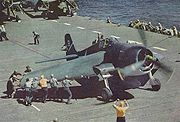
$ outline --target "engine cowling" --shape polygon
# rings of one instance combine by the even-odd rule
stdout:
[[[148,61],[147,61],[146,57],[148,56],[146,55],[153,57],[153,53],[150,50],[145,48],[146,47],[138,46],[133,46],[131,47],[130,47],[125,50],[121,50],[119,51],[118,60],[115,65],[118,67],[122,68],[123,67],[136,63],[141,61],[145,61],[144,67],[145,65],[145,67],[150,65],[152,63]]]

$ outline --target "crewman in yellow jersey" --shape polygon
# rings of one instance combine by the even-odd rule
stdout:
[[[125,115],[126,111],[129,107],[129,105],[127,101],[128,100],[124,100],[122,101],[118,99],[114,102],[114,105],[113,106],[116,110],[117,114],[117,118],[116,122],[125,122],[126,120],[125,119]]]
[[[39,84],[42,90],[42,102],[45,103],[47,98],[48,92],[48,85],[47,84],[48,80],[44,78],[44,75],[41,75],[41,80],[40,78]]]

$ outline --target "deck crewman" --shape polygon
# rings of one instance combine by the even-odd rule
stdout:
[[[4,40],[9,40],[7,36],[6,30],[3,24],[2,26],[1,24],[0,29],[0,41],[3,41],[2,38],[6,39]]]
[[[37,44],[39,44],[40,35],[36,32],[34,31],[31,33],[33,33],[34,41],[35,46]]]
[[[71,80],[68,80],[68,75],[66,75],[64,81],[63,79],[62,84],[64,91],[68,93],[68,99],[66,103],[67,104],[72,104],[70,101],[72,97],[72,93],[69,87],[70,84],[71,86]],[[63,98],[60,100],[63,101]]]
[[[13,77],[14,76],[16,76],[16,79],[18,75],[19,76],[21,76],[23,75],[15,70],[10,76],[9,79]],[[17,79],[17,80],[18,80],[19,79]]]
[[[28,74],[26,73],[32,72],[32,68],[30,66],[26,66],[26,68],[24,72],[24,74]]]
[[[55,100],[58,96],[58,86],[59,84],[57,80],[52,73],[50,76],[51,77],[49,81],[50,85],[52,89],[53,95],[53,99]]]
[[[127,100],[122,101],[118,99],[114,102],[113,108],[114,107],[116,110],[117,114],[117,118],[116,122],[125,122],[126,120],[125,119],[125,115],[126,111],[129,107],[129,105],[127,101]]]
[[[172,27],[173,33],[174,36],[178,36],[178,32],[176,27],[174,26]]]
[[[106,23],[107,22],[108,23],[112,23],[111,18],[112,17],[107,17]]]
[[[33,96],[32,91],[32,84],[33,78],[29,78],[31,79],[27,78],[26,80],[25,87],[25,93],[26,91],[25,95],[26,93],[25,102],[26,107],[27,106],[31,105],[32,100]]]
[[[35,77],[32,83],[32,92],[33,98],[31,99],[36,100],[36,94],[38,91],[39,80],[38,77]]]
[[[47,98],[48,92],[48,87],[47,83],[48,81],[45,77],[44,79],[44,75],[41,75],[41,80],[40,78],[39,84],[42,90],[42,102],[45,103]]]
[[[7,96],[8,98],[12,98],[14,96],[12,96],[14,92],[14,86],[13,81],[15,76],[14,76],[10,78],[7,83],[7,92],[6,90]]]

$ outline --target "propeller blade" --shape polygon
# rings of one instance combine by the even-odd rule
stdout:
[[[154,61],[154,64],[163,70],[165,70],[163,71],[169,73],[173,72],[174,68],[175,68],[174,63],[170,61],[166,58],[164,58],[159,61]]]
[[[78,55],[74,54],[70,55],[68,55],[64,57],[52,59],[43,61],[35,62],[36,63],[44,63],[54,61],[66,59],[77,58],[78,58]]]
[[[118,74],[122,75],[123,74],[123,76],[127,76],[134,75],[135,70],[136,72],[141,66],[142,68],[142,66],[144,63],[144,61],[141,61],[134,63],[130,65],[123,68],[117,68]],[[122,74],[120,74],[121,72]],[[141,72],[141,74],[142,74],[142,73]],[[120,75],[120,77],[121,77],[121,76]]]
[[[156,73],[152,76],[157,78],[162,82],[167,83],[171,77],[174,71],[175,70],[168,70],[161,68],[159,68],[157,72],[156,70]]]
[[[157,60],[157,58],[155,57],[153,57],[149,55],[147,55],[146,58],[146,60],[148,60],[152,61],[152,63],[162,69],[167,72],[172,72],[174,68],[174,66],[172,62],[171,62],[166,58],[165,57],[160,59],[161,60]]]
[[[155,61],[153,62],[155,66],[156,65],[158,68],[158,70],[153,76],[158,78],[159,80],[167,83],[171,77],[174,71],[175,67],[175,63],[173,63],[173,62],[168,60],[167,58],[164,58],[159,61]]]
[[[157,60],[154,64],[160,68],[167,72],[172,72],[173,71],[172,67],[168,66],[165,64],[161,62],[157,62]]]
[[[139,34],[141,39],[144,46],[147,47],[147,41],[146,37],[145,32],[144,30],[138,29]]]

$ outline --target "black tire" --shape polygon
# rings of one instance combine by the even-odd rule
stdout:
[[[111,91],[109,89],[105,88],[103,88],[102,90],[101,97],[102,95],[102,100],[106,102],[110,102],[109,101],[113,95]]]
[[[153,91],[159,91],[161,87],[161,83],[159,79],[155,78],[155,80],[157,84],[155,85],[153,85],[151,86]]]

